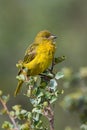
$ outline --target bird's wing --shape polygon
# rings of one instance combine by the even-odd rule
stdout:
[[[36,55],[37,46],[39,45],[35,44],[31,44],[26,51],[23,62],[26,63],[28,63],[34,59]]]

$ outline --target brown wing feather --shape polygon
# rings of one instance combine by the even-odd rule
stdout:
[[[26,51],[23,62],[26,63],[28,63],[34,59],[36,55],[37,44],[33,44],[31,45],[30,45]]]
[[[30,45],[27,49],[25,53],[25,54],[24,58],[23,63],[28,63],[34,59],[36,55],[37,44],[35,43],[34,43]],[[22,72],[24,68],[24,67],[20,69],[18,73],[19,76]]]

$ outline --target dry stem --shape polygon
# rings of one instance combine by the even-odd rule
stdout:
[[[44,109],[43,115],[49,120],[50,127],[50,130],[54,130],[54,113],[50,105],[48,106]]]
[[[18,128],[14,118],[10,115],[10,113],[7,107],[5,102],[0,98],[0,101],[2,105],[6,111],[6,112],[9,117],[11,121],[14,126],[14,130],[19,130],[19,128]]]

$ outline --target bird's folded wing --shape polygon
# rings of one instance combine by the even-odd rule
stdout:
[[[26,51],[24,58],[23,63],[28,63],[34,59],[36,55],[37,47],[39,45],[35,44],[31,44],[33,45],[30,45]]]

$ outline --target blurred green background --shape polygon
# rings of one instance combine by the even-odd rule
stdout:
[[[86,58],[87,54],[87,0],[24,0],[0,0],[0,89],[2,89],[6,95],[6,93],[8,93],[12,95],[9,106],[13,105],[14,104],[22,104],[26,108],[26,97],[21,94],[16,98],[12,97],[17,84],[16,76],[18,71],[15,65],[16,65],[17,61],[21,59],[23,59],[24,53],[29,44],[32,43],[34,38],[38,32],[42,30],[47,29],[58,36],[57,43],[57,48],[56,55],[58,56],[65,55],[68,59],[57,67],[59,71],[62,67],[70,67],[74,69],[74,71],[76,71],[82,66],[87,66],[87,62]],[[67,125],[71,125],[74,129],[78,127],[79,128],[79,123],[76,115],[69,116],[71,115],[64,113],[62,109],[59,107],[58,102],[55,106],[55,129],[58,130],[56,129],[64,130]],[[1,116],[0,123],[6,118],[4,116],[4,119]]]

